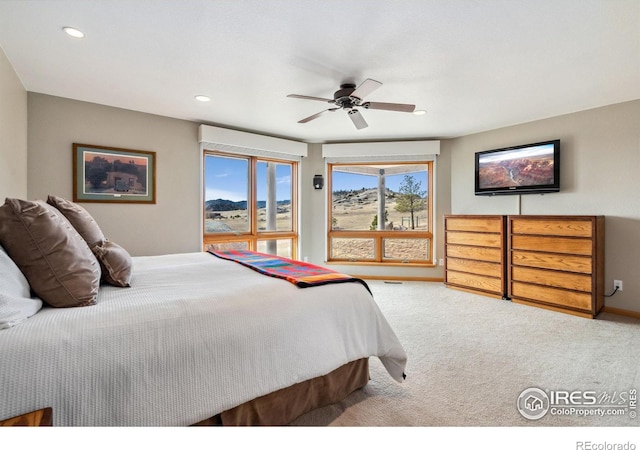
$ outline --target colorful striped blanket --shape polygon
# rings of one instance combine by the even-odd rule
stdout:
[[[301,288],[316,286],[332,283],[353,282],[358,282],[364,285],[367,290],[371,293],[370,289],[364,280],[334,271],[323,267],[308,263],[268,254],[258,252],[243,250],[215,251],[209,250],[210,253],[220,258],[236,262],[252,269],[262,274],[286,280]]]

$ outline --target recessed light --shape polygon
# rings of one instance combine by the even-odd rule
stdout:
[[[197,95],[196,94],[195,99],[201,102],[208,102],[210,101],[210,97],[203,95]]]
[[[412,113],[415,115],[422,115],[426,114],[426,111],[424,110],[417,110]]]
[[[63,27],[63,31],[69,35],[76,38],[83,38],[85,34],[81,31],[75,28],[71,27]]]

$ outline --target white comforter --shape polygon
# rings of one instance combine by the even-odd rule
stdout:
[[[53,407],[53,426],[166,426],[189,425],[262,395],[329,372],[346,363],[363,357],[378,356],[394,379],[401,382],[406,360],[406,353],[369,293],[360,283],[343,283],[301,289],[286,281],[261,275],[236,263],[219,259],[207,253],[182,254],[134,258],[134,275],[131,288],[102,286],[96,306],[65,309],[44,308],[19,326],[0,331],[0,420],[48,406]]]

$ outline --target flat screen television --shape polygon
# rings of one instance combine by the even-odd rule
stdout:
[[[560,139],[478,152],[475,155],[475,195],[539,194],[556,192],[560,191]]]

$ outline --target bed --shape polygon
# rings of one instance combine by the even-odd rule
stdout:
[[[46,303],[33,314],[14,325],[0,330],[0,420],[47,407],[53,408],[53,426],[182,426],[198,424],[248,425],[253,424],[284,425],[310,409],[339,400],[368,382],[368,358],[378,357],[393,379],[403,382],[407,354],[363,281],[329,283],[302,288],[287,280],[262,274],[244,265],[203,252],[131,258],[131,275],[128,287],[100,283],[95,303],[85,307],[49,307]]]

